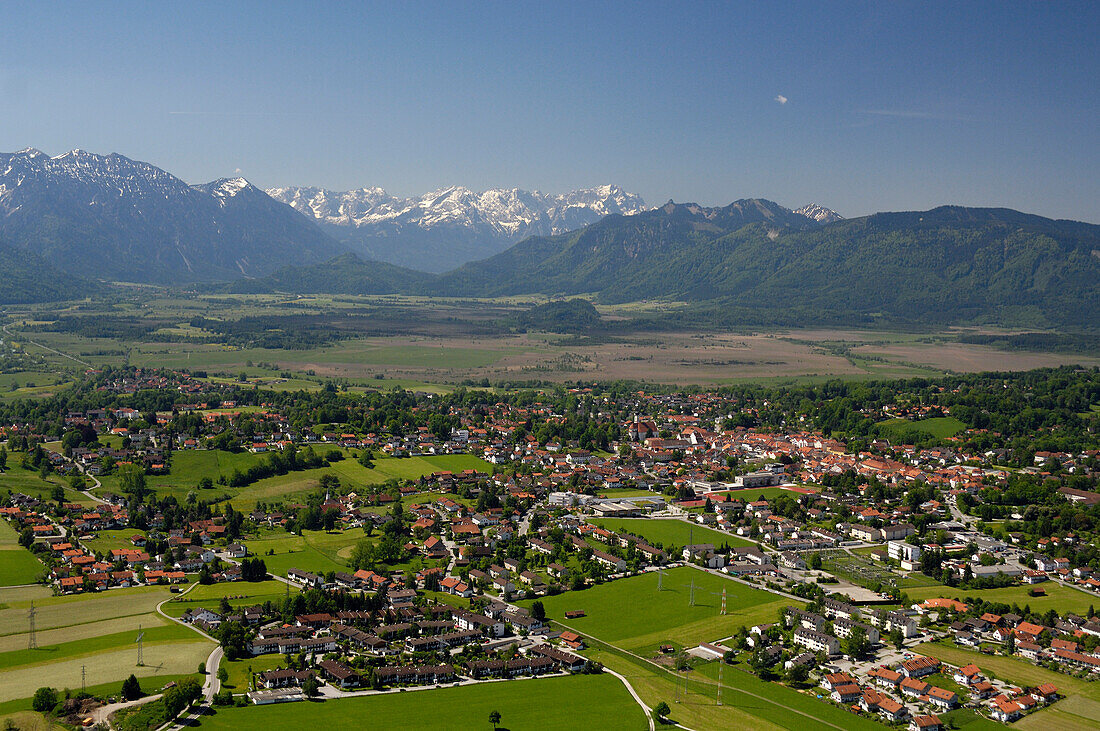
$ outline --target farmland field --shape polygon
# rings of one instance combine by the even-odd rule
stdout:
[[[719,547],[725,543],[731,546],[752,546],[756,544],[741,538],[676,519],[615,518],[593,520],[595,524],[615,532],[628,532],[639,536],[652,543],[659,543],[665,546],[673,545],[682,547],[690,543],[711,543]]]
[[[167,298],[143,303],[139,310],[132,303],[100,304],[102,316],[136,316],[176,320],[178,324],[164,328],[160,334],[196,334],[186,322],[198,315],[232,319],[247,316],[276,317],[309,313],[321,317],[341,317],[350,310],[372,313],[370,328],[343,339],[303,349],[238,347],[229,343],[159,342],[97,338],[62,332],[33,332],[33,340],[96,365],[120,364],[124,352],[132,365],[206,370],[210,377],[229,377],[245,372],[250,379],[261,378],[279,390],[319,388],[318,378],[346,378],[350,389],[399,387],[426,390],[447,390],[446,383],[487,379],[494,384],[523,380],[564,381],[596,375],[605,380],[628,379],[667,383],[725,384],[746,382],[793,383],[819,382],[833,378],[860,380],[934,375],[948,371],[1018,370],[1073,363],[1097,365],[1100,359],[1071,353],[1007,352],[992,347],[956,342],[957,332],[916,333],[862,330],[803,330],[779,328],[765,332],[618,331],[613,338],[594,338],[582,345],[549,333],[516,333],[491,325],[540,300],[528,297],[476,300],[409,297],[309,297],[295,302],[292,307],[281,297],[246,295],[232,297]],[[24,386],[30,374],[20,374],[18,393],[55,392],[67,384],[44,385],[73,362],[29,344],[27,349],[48,362],[34,374],[36,389]],[[677,308],[677,304],[641,302],[599,307],[602,314],[617,321],[641,315],[648,317]],[[402,334],[378,335],[389,330]]]
[[[388,729],[459,729],[488,728],[488,715],[493,709],[501,713],[503,726],[513,731],[586,728],[636,730],[646,728],[645,715],[618,679],[605,674],[519,680],[333,700],[323,702],[221,709],[214,715],[201,717],[201,729],[261,729],[265,731],[297,731],[305,726],[337,728],[356,726],[369,718]]]
[[[667,643],[683,646],[690,646],[731,636],[739,627],[775,621],[779,608],[788,605],[791,601],[733,580],[689,567],[680,567],[663,572],[662,589],[658,591],[658,574],[653,572],[614,581],[581,591],[568,592],[542,599],[549,618],[628,650],[645,652]],[[565,611],[584,610],[586,617],[565,620]],[[726,593],[727,615],[719,615],[723,589]],[[691,605],[691,583],[694,582],[694,606]]]
[[[18,535],[8,522],[0,519],[0,586],[14,586],[32,583],[44,570],[44,565],[29,551],[18,544]]]
[[[187,628],[170,622],[155,612],[156,605],[172,596],[164,586],[113,590],[100,594],[55,597],[28,594],[29,589],[0,589],[0,602],[6,607],[0,610],[0,702],[31,696],[47,675],[58,688],[79,686],[82,665],[89,679],[96,683],[121,681],[132,672],[140,678],[193,672],[198,662],[208,655],[214,645]],[[38,649],[28,649],[28,613],[32,599],[35,605]],[[139,627],[146,632],[143,650],[144,666],[136,666],[137,654],[134,642]]]

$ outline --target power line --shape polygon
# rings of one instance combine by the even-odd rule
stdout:
[[[144,666],[143,659],[143,643],[144,631],[141,631],[141,626],[139,623],[139,633],[135,641],[138,646],[138,655],[137,666]]]
[[[36,611],[32,600],[28,614],[29,622],[29,630],[28,649],[37,649],[36,630],[35,621]]]

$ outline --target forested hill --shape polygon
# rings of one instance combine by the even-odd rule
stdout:
[[[92,284],[86,280],[63,274],[55,269],[39,256],[31,252],[21,251],[0,242],[0,304],[24,303],[54,301],[83,298],[92,292]]]
[[[1100,225],[1043,218],[1006,209],[943,207],[924,212],[883,213],[816,226],[781,215],[770,216],[766,200],[745,216],[736,211],[672,204],[632,217],[611,216],[570,235],[529,239],[494,257],[459,268],[431,285],[432,293],[474,296],[593,293],[602,303],[664,298],[699,303],[698,315],[721,320],[734,316],[750,323],[852,323],[870,320],[937,324],[983,322],[1033,326],[1100,327]]]
[[[434,276],[383,262],[363,260],[356,255],[349,253],[319,264],[285,267],[263,278],[237,281],[225,286],[226,290],[236,293],[265,293],[277,291],[304,293],[352,294],[389,294],[412,291],[427,286]]]

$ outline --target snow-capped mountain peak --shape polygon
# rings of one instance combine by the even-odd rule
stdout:
[[[794,210],[794,213],[804,216],[821,224],[826,224],[842,220],[844,218],[834,211],[814,203],[810,203],[800,208]]]
[[[393,222],[429,229],[439,226],[483,227],[506,237],[555,234],[574,229],[611,213],[631,215],[648,209],[642,198],[611,184],[557,195],[519,189],[493,189],[477,192],[461,185],[451,185],[418,196],[403,198],[389,195],[383,188],[373,187],[341,192],[318,188],[274,188],[266,190],[269,195],[324,223],[355,228]]]

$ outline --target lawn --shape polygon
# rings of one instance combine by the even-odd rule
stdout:
[[[688,567],[680,567],[663,572],[662,590],[658,591],[658,574],[654,572],[602,584],[585,590],[568,592],[542,599],[548,618],[562,622],[580,632],[633,651],[648,652],[665,643],[690,646],[731,636],[740,627],[776,621],[778,609],[789,604],[788,600],[730,579]],[[586,617],[565,620],[565,611],[584,610]],[[723,589],[726,593],[727,615],[719,615]],[[690,605],[691,584],[694,583],[695,603]]]
[[[1010,604],[1016,603],[1021,608],[1028,604],[1033,612],[1042,613],[1052,608],[1061,614],[1069,612],[1083,615],[1096,601],[1096,596],[1053,582],[1046,582],[1038,586],[1046,591],[1046,597],[1030,597],[1027,592],[1030,587],[1021,585],[995,589],[973,590],[968,591],[939,585],[906,588],[905,592],[915,603],[933,597],[957,598],[963,602],[980,596],[984,601]]]
[[[688,544],[712,543],[717,546],[728,544],[732,546],[752,546],[757,545],[741,538],[676,519],[618,518],[609,518],[592,521],[597,525],[616,532],[628,532],[641,537],[652,544],[660,544],[664,546],[684,546]]]
[[[215,715],[201,717],[201,727],[211,729],[261,729],[265,731],[299,731],[303,726],[354,727],[373,719],[372,725],[388,729],[489,729],[489,712],[496,710],[501,714],[501,726],[514,731],[588,728],[637,730],[646,728],[645,715],[617,678],[604,674],[520,680],[369,696],[309,703],[219,709]]]
[[[221,667],[226,669],[229,678],[221,687],[230,689],[237,693],[248,692],[249,688],[249,671],[259,673],[268,670],[286,667],[285,656],[277,653],[273,654],[255,656],[233,661],[222,658]]]
[[[18,535],[12,527],[4,520],[0,520],[0,586],[15,586],[33,583],[38,576],[44,571],[44,565],[29,551],[18,544]]]

